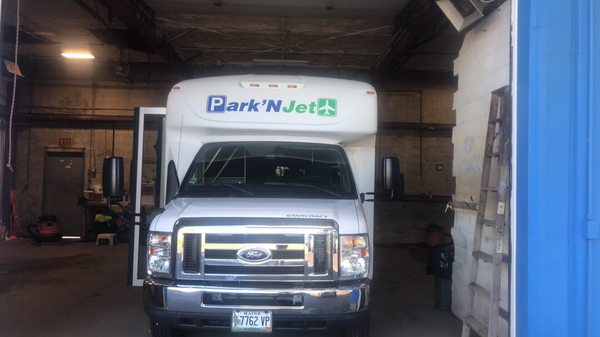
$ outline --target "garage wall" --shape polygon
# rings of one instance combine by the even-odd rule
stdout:
[[[163,68],[153,72],[141,67],[131,76],[134,81],[115,78],[109,65],[82,63],[47,64],[41,61],[25,67],[28,76],[19,84],[18,109],[20,120],[17,131],[16,184],[23,234],[28,224],[34,223],[42,211],[44,156],[47,147],[82,148],[85,152],[85,188],[97,188],[101,183],[102,158],[111,153],[113,125],[109,122],[73,121],[54,122],[40,121],[39,116],[78,116],[82,118],[108,119],[131,115],[135,106],[164,106],[170,85],[176,81]],[[378,142],[377,180],[380,180],[380,157],[391,155],[399,157],[402,171],[405,175],[406,193],[426,199],[430,196],[449,196],[454,192],[455,184],[451,169],[453,157],[450,126],[456,121],[452,106],[453,93],[456,89],[456,78],[451,74],[434,75],[422,74],[406,74],[382,88],[378,88],[381,99],[380,116],[381,127]],[[430,222],[450,228],[453,221],[452,215],[444,212],[446,203],[426,201],[406,202],[377,202],[376,207],[375,243],[391,244],[424,242],[425,229]],[[115,134],[115,155],[125,157],[126,189],[129,187],[129,164],[132,148],[132,124],[117,122]],[[438,129],[419,129],[419,124],[440,125]],[[69,139],[69,145],[60,145],[63,139]]]
[[[66,66],[59,71],[55,69],[38,73],[32,68],[33,75],[20,83],[18,90],[18,121],[16,135],[16,168],[15,181],[21,221],[21,234],[25,236],[27,226],[35,222],[43,210],[43,186],[45,153],[48,148],[69,150],[74,148],[83,149],[85,156],[85,172],[84,185],[86,189],[100,189],[101,183],[103,158],[112,153],[114,126],[115,155],[125,157],[125,189],[129,190],[130,161],[132,157],[133,137],[133,109],[137,106],[164,106],[170,86],[163,82],[150,81],[132,83],[121,79],[117,81],[99,73],[102,69],[93,70],[91,65]]]
[[[450,195],[454,192],[455,184],[451,169],[453,153],[451,138],[451,128],[455,123],[455,115],[452,104],[453,100],[453,94],[456,89],[456,80],[451,74],[441,75],[421,75],[415,74],[389,84],[379,92],[379,120],[380,124],[378,142],[379,156],[397,156],[400,161],[400,167],[405,177],[405,193],[412,195],[424,194],[441,195]],[[380,163],[378,160],[376,180],[381,180]],[[444,168],[436,170],[436,164],[441,164]],[[419,131],[419,122],[424,126]]]
[[[466,34],[459,56],[455,61],[455,73],[458,78],[458,89],[454,96],[457,124],[453,131],[454,159],[453,171],[456,178],[456,192],[453,197],[455,204],[462,202],[472,204],[478,201],[486,133],[492,91],[509,84],[510,64],[510,5],[508,1],[479,23]],[[459,318],[464,316],[469,292],[468,288],[472,246],[476,217],[476,211],[466,208],[455,207],[453,235],[455,243],[455,259],[453,273],[452,298],[452,310]],[[491,283],[492,270],[489,264],[479,263],[478,282],[488,288]],[[476,300],[474,309],[481,321],[487,321],[488,303]],[[482,244],[484,251],[490,251],[496,235],[489,229],[485,229]],[[507,294],[507,279],[503,281],[502,301],[501,306],[508,309]],[[489,198],[487,202],[494,203],[493,198]]]
[[[129,176],[133,142],[132,123],[123,120],[132,119],[134,106],[165,106],[170,86],[178,81],[178,75],[163,64],[134,64],[127,79],[115,75],[113,64],[100,61],[25,60],[21,66],[26,77],[19,81],[17,101],[16,162],[15,182],[21,221],[21,234],[26,235],[27,226],[34,223],[43,210],[44,159],[47,148],[60,149],[78,148],[85,151],[85,188],[96,189],[101,185],[102,159],[112,151],[113,125],[115,128],[115,155],[125,157],[125,189],[129,189]],[[193,68],[190,77],[211,76],[230,73],[240,73],[240,70],[220,69],[216,72]],[[327,76],[362,77],[355,73],[342,73],[333,69]],[[267,69],[266,73],[278,71],[275,69]],[[251,72],[247,68],[241,72]]]
[[[434,75],[428,74],[406,74],[379,90],[379,131],[377,145],[376,181],[381,181],[381,159],[386,156],[395,156],[399,158],[401,170],[405,179],[405,193],[417,199],[409,202],[390,202],[378,201],[375,206],[375,244],[413,244],[425,241],[425,229],[431,222],[450,229],[453,221],[452,215],[444,212],[446,205],[443,201],[434,202],[428,196],[451,196],[454,192],[455,184],[451,169],[452,165],[453,148],[451,140],[451,127],[455,121],[455,114],[452,107],[453,94],[456,89],[456,79],[451,73]]]
[[[101,184],[102,162],[104,157],[111,154],[112,146],[112,129],[101,129],[91,130],[76,128],[62,128],[58,129],[44,128],[24,128],[20,127],[17,132],[16,179],[17,198],[19,205],[21,225],[21,234],[25,234],[27,226],[36,222],[37,218],[43,211],[43,194],[45,154],[48,149],[56,150],[83,149],[85,154],[85,179],[84,186],[88,189],[98,188]],[[115,130],[115,155],[125,157],[125,172],[129,172],[129,167],[132,151],[133,132],[129,130]],[[59,138],[66,139],[71,139],[71,146],[59,146]],[[125,184],[127,191],[129,186],[129,177],[126,173]],[[58,199],[61,193],[56,193]],[[78,207],[75,201],[73,207]]]

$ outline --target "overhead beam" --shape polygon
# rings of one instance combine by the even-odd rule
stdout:
[[[95,18],[101,24],[106,27],[110,27],[110,23],[109,20],[104,18],[98,11],[87,4],[85,0],[74,0],[77,4],[89,14]]]
[[[19,115],[15,122],[16,126],[23,127],[50,128],[88,128],[92,127],[123,129],[133,129],[134,124],[134,120],[133,116],[110,115],[97,116],[76,114],[46,113],[24,113]]]
[[[157,53],[169,64],[181,71],[184,67],[184,63],[174,47],[167,42],[167,38],[160,28],[155,17],[152,9],[141,0],[98,0],[110,13],[128,28],[136,33],[139,39],[145,43],[149,48]],[[82,0],[75,0],[82,8],[105,24],[109,23],[102,18],[88,5]]]
[[[375,68],[379,79],[386,79],[398,66],[404,64],[407,60],[417,54],[413,51],[431,41],[438,36],[449,23],[434,1],[411,0],[402,11],[394,20],[394,34],[388,47],[376,63]]]
[[[348,49],[344,48],[334,49],[327,49],[323,48],[319,49],[305,49],[287,48],[283,53],[280,49],[274,48],[265,48],[261,49],[257,48],[247,48],[242,46],[234,47],[216,47],[196,45],[188,45],[184,46],[180,46],[180,50],[193,51],[201,51],[206,53],[213,52],[219,52],[226,53],[230,52],[256,54],[263,53],[276,52],[290,55],[294,54],[317,55],[337,55],[368,56],[373,57],[381,55],[375,52],[361,49]]]
[[[97,115],[79,114],[51,113],[25,113],[19,114],[18,122],[34,122],[32,123],[41,122],[109,122],[111,123],[116,122],[133,122],[134,118],[130,115]],[[133,109],[129,110],[133,112]]]

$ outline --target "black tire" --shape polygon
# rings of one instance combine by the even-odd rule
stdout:
[[[357,324],[346,327],[343,331],[343,336],[346,337],[368,337],[369,335],[370,329],[369,320],[367,319]]]
[[[168,325],[152,319],[149,319],[150,328],[151,336],[154,337],[173,337],[180,336],[179,332],[175,329]]]

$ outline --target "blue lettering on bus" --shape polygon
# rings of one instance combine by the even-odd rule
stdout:
[[[312,101],[300,103],[295,100],[290,100],[284,104],[283,99],[261,99],[263,100],[252,99],[245,101],[228,101],[227,95],[209,95],[207,98],[207,103],[206,112],[211,113],[240,112],[279,112],[303,114],[308,113],[324,117],[333,117],[337,116],[337,99],[331,98],[319,98],[315,101]]]
[[[224,113],[226,108],[227,102],[227,96],[223,95],[210,95],[209,97],[208,95],[207,108],[207,112],[214,113]]]
[[[266,112],[279,112],[281,109],[282,104],[282,100],[268,100],[266,106]]]

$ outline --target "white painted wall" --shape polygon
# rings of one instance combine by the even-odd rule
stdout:
[[[454,73],[458,78],[458,89],[454,96],[454,108],[456,112],[456,126],[453,132],[454,156],[453,173],[456,178],[456,192],[453,197],[454,201],[478,202],[485,141],[490,104],[491,92],[509,84],[510,76],[510,31],[511,13],[510,2],[506,2],[491,14],[473,27],[466,35],[458,57],[455,61]],[[452,311],[459,317],[464,317],[469,293],[468,289],[471,255],[476,216],[476,211],[461,209],[455,209],[454,227],[452,233],[455,243],[455,256],[452,291]],[[492,271],[488,264],[480,263],[478,282],[489,289]],[[488,302],[476,300],[474,308],[477,318],[481,321],[487,321]],[[482,243],[484,251],[491,251],[494,233],[485,230]],[[507,308],[507,284],[506,279],[503,283],[502,307]],[[507,327],[501,323],[501,332],[505,332]],[[496,201],[489,197],[488,204]]]

